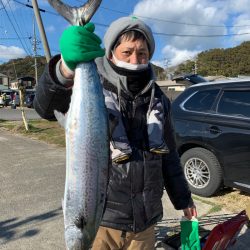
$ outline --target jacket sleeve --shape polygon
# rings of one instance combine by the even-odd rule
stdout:
[[[66,113],[69,107],[70,99],[72,90],[66,87],[60,83],[56,76],[55,69],[56,71],[56,64],[60,59],[60,55],[56,55],[58,56],[53,57],[50,61],[46,66],[44,71],[38,82],[36,88],[36,92],[34,100],[34,107],[37,113],[43,118],[49,120],[55,120],[54,111],[55,110],[59,111],[63,113]]]
[[[186,180],[184,174],[180,161],[176,146],[175,135],[172,121],[171,112],[171,105],[169,100],[164,95],[165,116],[165,125],[164,129],[165,139],[170,151],[163,159],[163,164],[162,168],[163,172],[164,184],[169,197],[175,208],[179,210],[184,209],[193,205],[193,201],[191,197],[191,193]]]

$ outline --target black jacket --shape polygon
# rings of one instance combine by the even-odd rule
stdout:
[[[123,88],[121,92],[121,107],[123,115],[124,124],[132,149],[132,154],[129,160],[119,164],[110,162],[109,171],[109,179],[106,204],[101,225],[121,230],[139,232],[154,224],[162,218],[163,211],[161,200],[164,185],[173,204],[176,209],[182,209],[186,208],[192,204],[191,194],[184,176],[176,149],[174,134],[171,118],[170,102],[157,85],[155,95],[163,98],[165,113],[165,122],[164,137],[170,151],[167,155],[156,154],[149,152],[147,146],[146,115],[149,105],[151,89],[140,95],[135,99]],[[34,102],[34,107],[41,117],[48,119],[54,119],[53,110],[56,109],[63,112],[67,111],[69,106],[71,91],[59,83],[54,72],[55,64],[59,58],[55,57],[49,63],[39,81]],[[106,63],[100,60],[97,63],[99,72],[104,79],[104,88],[112,92],[117,92],[117,87],[112,84],[112,78],[110,81],[105,78],[105,73],[102,74],[101,64]],[[106,69],[112,70],[106,65]]]

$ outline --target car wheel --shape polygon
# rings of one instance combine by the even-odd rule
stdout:
[[[210,151],[203,148],[194,148],[185,152],[181,157],[181,162],[184,170],[185,178],[187,179],[191,192],[197,195],[208,197],[216,193],[216,192],[222,185],[222,170],[220,165],[215,155]]]

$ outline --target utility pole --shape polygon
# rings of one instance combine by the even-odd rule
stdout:
[[[38,42],[36,38],[35,23],[35,16],[33,19],[33,37],[34,35],[33,39],[32,44],[33,42],[34,59],[35,65],[34,63],[35,71],[35,75],[36,85],[38,82],[38,78],[37,63],[37,46],[39,42]]]
[[[16,80],[17,78],[17,74],[14,61],[12,61],[13,66],[15,75]]]
[[[164,67],[167,72],[168,65],[169,67],[170,60],[168,58],[164,58]]]
[[[173,74],[171,74],[169,70],[169,66],[171,65],[171,59],[165,58],[164,59],[164,68],[166,76],[166,79],[171,80],[172,80]]]
[[[197,74],[198,68],[197,63],[197,59],[195,59],[194,62],[195,63],[194,68],[194,74]]]
[[[38,5],[36,0],[32,0],[32,7],[33,5],[34,12],[36,19],[37,24],[39,29],[40,35],[43,45],[46,58],[46,61],[49,62],[51,55],[47,40],[47,39],[44,28],[41,17],[40,12],[38,8]]]

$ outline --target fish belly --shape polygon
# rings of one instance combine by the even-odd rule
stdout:
[[[109,154],[108,123],[102,88],[96,66],[94,62],[80,64],[76,67],[73,91],[69,110],[67,114],[65,127],[66,137],[66,173],[64,199],[63,209],[64,211],[65,237],[67,248],[71,250],[85,249],[89,249],[94,239],[101,221],[105,199],[107,179],[107,173]]]

